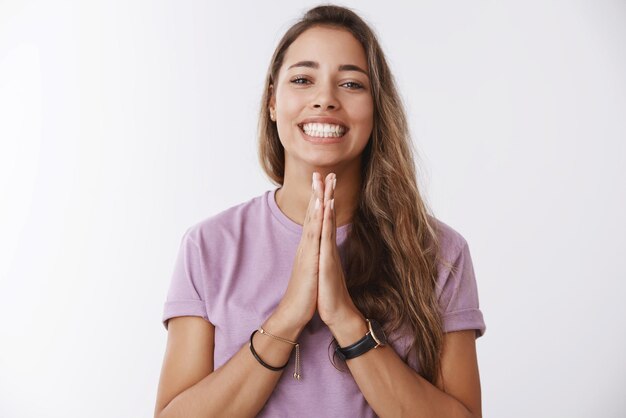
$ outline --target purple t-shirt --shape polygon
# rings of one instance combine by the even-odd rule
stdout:
[[[162,321],[167,330],[167,319],[178,316],[199,316],[215,325],[214,370],[220,367],[249,342],[250,334],[268,318],[276,308],[288,285],[298,244],[301,238],[302,226],[286,216],[275,203],[276,188],[194,224],[183,235],[165,303]],[[257,417],[289,417],[295,413],[302,417],[376,417],[346,366],[336,357],[337,367],[346,371],[340,372],[331,364],[332,350],[328,345],[334,336],[316,313],[299,336],[302,378],[298,381],[292,377],[295,363],[295,349],[273,393]],[[467,241],[449,226],[433,218],[441,230],[442,257],[457,267],[453,274],[448,267],[440,265],[437,291],[443,315],[444,332],[475,329],[477,338],[483,335],[486,329],[479,306],[478,291]],[[412,340],[412,335],[403,331],[388,336],[389,344],[402,356]],[[337,243],[344,267],[344,244],[350,224],[337,228]],[[414,351],[408,357],[408,365],[418,372]]]

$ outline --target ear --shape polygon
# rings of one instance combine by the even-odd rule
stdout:
[[[269,103],[269,107],[270,111],[274,111],[275,109],[275,100],[274,89],[272,84],[270,84],[269,89],[270,98]]]

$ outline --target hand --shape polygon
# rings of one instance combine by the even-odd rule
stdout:
[[[317,309],[323,322],[330,326],[340,321],[344,321],[359,311],[349,294],[336,242],[336,213],[334,209],[334,196],[336,181],[336,176],[333,172],[328,174],[324,188],[324,208],[320,247],[319,266],[319,278],[317,300]]]
[[[285,293],[276,311],[281,314],[295,325],[302,328],[308,323],[315,313],[317,305],[317,296],[320,247],[320,236],[322,231],[323,203],[324,198],[323,191],[323,184],[319,173],[313,173],[313,184],[316,190],[312,190],[303,226],[302,236],[296,254],[289,282]],[[319,205],[316,209],[316,199],[319,199]]]

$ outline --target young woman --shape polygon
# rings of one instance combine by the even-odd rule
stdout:
[[[271,59],[259,122],[260,161],[267,174],[279,187],[194,224],[185,232],[164,309],[163,323],[169,333],[157,397],[155,417],[373,417],[481,417],[481,392],[474,340],[486,332],[478,301],[477,287],[467,242],[459,233],[430,214],[418,191],[410,137],[402,104],[383,53],[371,28],[349,8],[322,5],[309,10],[283,37]]]

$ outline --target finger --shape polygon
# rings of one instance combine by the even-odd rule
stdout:
[[[326,206],[332,197],[333,190],[332,187],[332,182],[335,175],[334,173],[329,173],[326,177],[324,181],[324,200],[325,206]]]
[[[325,195],[326,191],[325,184],[319,172],[314,172],[314,178],[315,194],[319,201],[318,207],[314,213],[318,217],[314,218],[318,221],[316,224],[318,235],[317,234],[318,240],[321,233],[322,226],[323,220],[324,209],[326,205]]]
[[[320,200],[320,207],[323,201],[323,192],[324,188],[319,186],[321,185],[320,178],[320,174],[317,172],[313,172],[312,177],[312,188],[309,203],[307,210],[307,215],[305,218],[305,224],[309,221],[311,221],[316,212],[316,199],[319,198]]]
[[[335,174],[331,187],[332,191],[332,198],[331,202],[329,206],[331,207],[332,230],[332,241],[336,243],[336,231],[337,227],[336,220],[336,210],[334,205],[335,203],[335,193],[336,183],[337,179]]]
[[[327,251],[332,249],[331,245],[332,245],[333,230],[332,221],[332,210],[330,204],[330,200],[332,199],[333,191],[332,184],[334,177],[334,173],[330,173],[326,178],[325,201],[326,202],[325,206],[321,236],[322,241],[320,251],[322,252]]]
[[[335,242],[336,236],[336,225],[334,203],[334,199],[336,180],[336,174],[332,172],[332,176],[328,180],[328,187],[329,191],[328,196],[329,216],[328,221],[329,219],[330,232],[329,237],[331,240],[331,242]]]
[[[319,254],[319,244],[323,218],[323,210],[324,206],[323,201],[323,191],[324,189],[318,172],[314,172],[312,178],[312,186],[314,187],[309,204],[308,216],[303,227],[303,235],[302,239],[305,243],[304,246],[311,249],[314,254]]]

